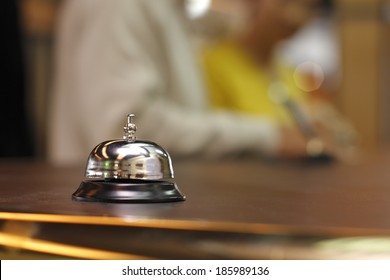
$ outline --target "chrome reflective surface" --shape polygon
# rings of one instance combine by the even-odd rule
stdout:
[[[161,147],[155,143],[146,141],[135,140],[131,142],[119,139],[117,140],[111,140],[103,142],[96,146],[92,151],[89,156],[85,173],[85,178],[114,179],[131,179],[154,180],[173,178],[174,176],[171,159],[168,153]]]

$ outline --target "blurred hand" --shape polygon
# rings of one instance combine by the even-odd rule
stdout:
[[[278,156],[286,158],[296,158],[306,156],[306,147],[307,141],[301,131],[296,127],[285,126],[280,128],[281,134],[281,138],[279,147],[277,153]]]
[[[353,130],[348,129],[348,127],[343,127],[346,129],[340,129],[338,130],[331,126],[327,123],[321,122],[316,122],[315,129],[319,139],[324,145],[324,152],[330,155],[340,162],[347,163],[353,163],[359,161],[359,148],[356,139],[356,135]]]
[[[324,154],[326,154],[333,157],[338,158],[337,146],[332,142],[332,138],[328,136],[329,134],[327,130],[320,126],[314,126],[315,133],[315,137],[309,138],[303,134],[299,128],[294,126],[290,127],[281,127],[281,139],[278,151],[278,156],[285,158],[291,158],[289,159],[298,158],[315,157]]]
[[[324,156],[332,158],[344,163],[352,163],[356,161],[358,157],[358,151],[356,147],[352,146],[344,146],[335,141],[333,136],[328,129],[320,124],[315,124],[315,130],[316,134],[315,137],[309,138],[305,137],[298,127],[281,127],[281,138],[277,153],[277,156],[288,159],[297,159],[323,157]]]

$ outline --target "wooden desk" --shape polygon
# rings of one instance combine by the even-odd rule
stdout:
[[[109,204],[72,201],[71,196],[83,178],[84,166],[61,168],[33,162],[10,162],[4,161],[0,163],[0,217],[3,229],[0,238],[0,244],[21,248],[26,250],[80,258],[102,258],[289,258],[332,258],[336,255],[313,250],[313,242],[345,237],[390,236],[390,150],[366,158],[361,163],[354,165],[335,164],[310,166],[302,164],[273,162],[267,163],[250,159],[219,162],[195,161],[174,161],[175,180],[181,191],[188,197],[186,202],[154,204]],[[81,249],[85,251],[67,253],[57,245]],[[45,242],[49,242],[53,249],[44,249]],[[36,241],[38,245],[32,245],[25,241]]]

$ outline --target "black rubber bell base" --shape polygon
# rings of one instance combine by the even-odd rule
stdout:
[[[180,192],[175,183],[164,181],[154,181],[132,180],[111,180],[83,180],[75,193],[73,193],[72,198],[77,201],[96,202],[123,203],[148,203],[169,202],[184,201],[185,197]]]

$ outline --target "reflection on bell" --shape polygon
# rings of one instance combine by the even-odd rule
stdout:
[[[105,141],[97,145],[90,154],[87,163],[85,174],[86,180],[82,181],[76,192],[72,195],[73,199],[80,201],[126,203],[159,202],[165,202],[182,201],[186,199],[180,192],[175,183],[164,180],[174,178],[171,159],[168,153],[160,146],[152,142],[135,140],[136,127],[133,121],[134,114],[129,114],[127,118],[127,123],[124,128],[125,136],[121,139]]]

